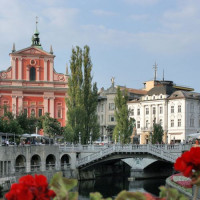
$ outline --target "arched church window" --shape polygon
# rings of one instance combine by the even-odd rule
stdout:
[[[35,81],[36,79],[36,71],[35,67],[31,67],[30,70],[30,81]]]
[[[34,117],[35,117],[35,109],[31,109],[31,116]]]

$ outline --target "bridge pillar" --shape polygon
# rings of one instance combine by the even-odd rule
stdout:
[[[41,171],[46,171],[46,163],[47,162],[43,161],[41,163]]]

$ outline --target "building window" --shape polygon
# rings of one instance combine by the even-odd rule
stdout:
[[[115,119],[114,115],[109,115],[109,120],[110,122],[114,122],[115,120]]]
[[[57,114],[57,118],[62,118],[62,108],[60,107],[58,107]]]
[[[104,106],[105,105],[101,104],[101,112],[103,112]]]
[[[58,102],[60,103],[57,103],[57,118],[62,118],[62,103]]]
[[[35,109],[31,109],[31,116],[34,117],[35,117]]]
[[[149,115],[149,108],[146,108],[146,115]]]
[[[163,114],[163,107],[161,105],[160,110],[160,114]]]
[[[146,120],[146,127],[147,129],[149,125],[149,121],[147,120]]]
[[[181,119],[178,119],[178,127],[181,127]]]
[[[140,115],[140,109],[137,109],[137,115]]]
[[[7,113],[9,105],[9,101],[3,101],[3,114]]]
[[[181,105],[178,105],[178,113],[181,113]]]
[[[194,104],[192,102],[190,105],[190,111],[193,112],[194,112]]]
[[[103,123],[103,115],[101,115],[101,123]]]
[[[113,103],[109,103],[109,110],[115,110],[115,104]]]
[[[100,112],[100,105],[98,105],[98,112]]]
[[[30,81],[35,81],[36,79],[36,71],[35,67],[31,67],[30,70]]]
[[[140,121],[137,121],[137,127],[139,130],[140,126]]]
[[[174,127],[174,120],[171,120],[171,127]]]
[[[31,106],[35,106],[36,104],[36,102],[31,102],[30,104]]]
[[[157,123],[156,122],[156,118],[153,119],[153,124]]]
[[[190,127],[194,127],[194,118],[190,118]]]
[[[160,97],[162,100],[162,95]]]
[[[134,109],[130,109],[130,115],[133,116],[134,114]]]
[[[164,120],[160,119],[160,125],[163,126],[163,121]]]
[[[42,109],[38,109],[38,117],[42,116]]]
[[[174,113],[174,106],[171,106],[171,113]]]
[[[153,114],[156,114],[156,107],[153,107]]]
[[[27,117],[28,115],[28,109],[26,108],[24,108],[24,113]]]

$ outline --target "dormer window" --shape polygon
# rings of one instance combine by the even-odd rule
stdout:
[[[36,71],[35,67],[31,67],[30,70],[30,81],[35,81],[36,79]]]

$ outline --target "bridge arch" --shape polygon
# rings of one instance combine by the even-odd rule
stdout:
[[[17,156],[15,160],[15,172],[25,172],[26,164],[26,160],[25,156],[20,154],[20,155]]]
[[[63,154],[61,157],[61,163],[60,161],[61,165],[61,169],[64,169],[70,166],[71,164],[71,157],[67,154]]]
[[[34,154],[31,158],[31,171],[40,171],[41,169],[41,159],[39,155],[38,154]]]
[[[146,172],[156,172],[154,171],[158,172],[170,170],[172,171],[173,169],[173,163],[168,162],[163,160],[158,160],[154,162],[153,162],[145,167],[144,168],[143,170]]]
[[[46,158],[46,170],[53,169],[55,169],[56,159],[55,155],[51,154],[49,154]]]

